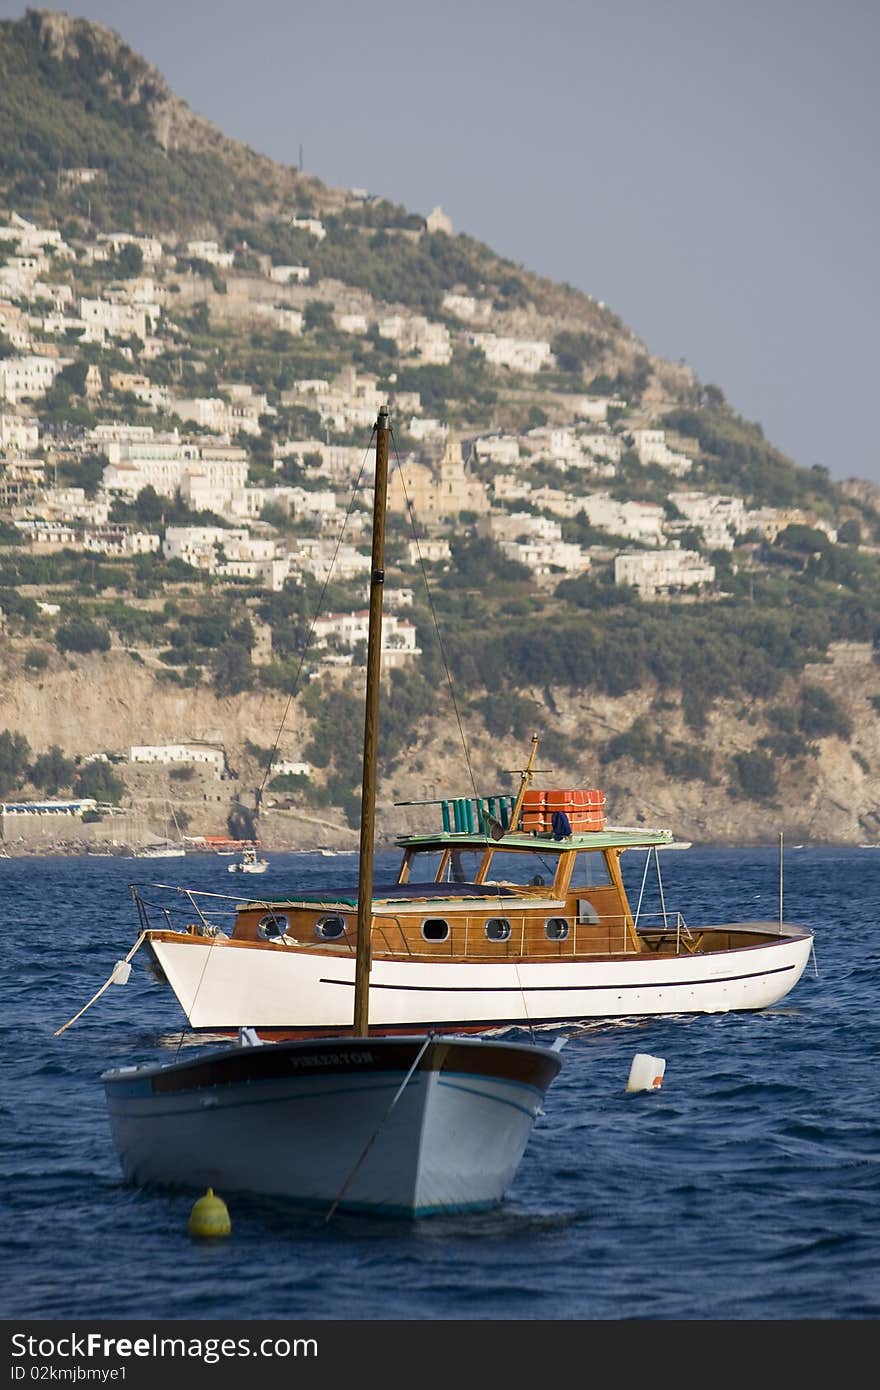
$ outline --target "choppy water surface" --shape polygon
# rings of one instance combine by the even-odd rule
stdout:
[[[0,1311],[5,1318],[394,1319],[868,1319],[880,1313],[880,851],[802,849],[785,853],[785,917],[816,930],[816,960],[782,1004],[762,1013],[573,1026],[563,1062],[506,1203],[494,1213],[410,1223],[337,1215],[331,1223],[266,1199],[229,1198],[233,1236],[215,1244],[193,1243],[185,1229],[194,1194],[143,1192],[123,1186],[109,1131],[100,1073],[109,1066],[174,1055],[183,1021],[173,996],[154,982],[138,954],[127,987],[113,987],[60,1039],[53,1032],[91,997],[135,940],[138,927],[127,884],[146,879],[229,892],[225,860],[205,855],[152,863],[98,857],[0,860],[3,972],[0,1180],[6,1217],[0,1235],[6,1273]],[[662,854],[667,906],[681,909],[690,923],[778,916],[778,850],[701,850]],[[259,891],[279,894],[295,879],[312,883],[354,883],[356,859],[276,854]],[[662,1089],[632,1096],[624,1088],[637,1051],[667,1059]],[[641,856],[631,855],[630,887],[637,895]]]

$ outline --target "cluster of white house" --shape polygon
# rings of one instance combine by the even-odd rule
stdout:
[[[19,513],[14,524],[33,544],[45,547],[77,546],[104,554],[133,555],[157,551],[207,573],[250,581],[278,592],[288,579],[310,574],[323,581],[332,569],[339,580],[367,575],[370,561],[365,546],[338,542],[345,513],[332,487],[317,489],[297,485],[247,486],[248,451],[208,436],[155,435],[149,426],[100,426],[88,441],[108,457],[100,495],[89,499],[82,488],[37,488],[45,466],[31,460],[8,461],[3,474]],[[647,596],[710,584],[715,569],[696,552],[681,549],[681,536],[698,529],[708,550],[732,549],[737,536],[753,531],[771,537],[794,520],[821,526],[834,540],[834,529],[795,510],[747,509],[740,498],[683,490],[669,492],[676,519],[660,504],[620,500],[604,490],[584,491],[533,485],[525,475],[534,448],[562,451],[575,436],[541,428],[520,439],[502,436],[477,439],[471,456],[504,464],[509,471],[497,473],[487,486],[465,462],[459,442],[451,436],[435,466],[406,457],[391,473],[388,504],[391,513],[412,514],[433,533],[406,544],[409,564],[448,562],[451,553],[447,537],[435,534],[465,514],[507,554],[538,576],[585,573],[591,566],[590,546],[563,540],[561,520],[580,516],[608,538],[649,548],[641,554],[627,552],[614,567],[615,582],[631,584]],[[167,525],[162,540],[157,532],[109,522],[113,497],[134,500],[146,486],[170,501],[178,493],[193,510],[217,513],[228,522],[259,523],[263,533],[254,535],[247,525]],[[361,450],[315,442],[299,456],[310,459],[317,479],[329,465],[328,483],[365,461]],[[267,507],[314,528],[315,535],[282,537],[262,519]],[[26,478],[36,493],[27,501]],[[400,646],[412,651],[408,638]]]
[[[134,245],[140,252],[140,273],[114,280],[99,297],[76,296],[67,278],[77,255],[56,229],[42,228],[15,214],[0,229],[0,330],[15,351],[0,359],[0,498],[24,538],[42,548],[68,546],[124,557],[157,551],[211,574],[251,581],[273,591],[301,576],[361,579],[369,570],[363,513],[348,516],[349,542],[339,545],[346,501],[336,494],[358,477],[371,480],[370,453],[330,437],[369,429],[389,396],[377,377],[346,367],[333,378],[299,379],[280,395],[282,408],[305,407],[319,418],[325,438],[273,439],[272,452],[277,485],[248,486],[250,438],[278,413],[264,392],[231,380],[202,396],[180,396],[135,367],[167,349],[168,307],[193,301],[202,267],[232,272],[236,254],[207,239],[169,248],[157,237],[103,233],[78,254],[97,266]],[[423,535],[406,543],[409,564],[450,562],[449,531],[465,517],[538,577],[587,572],[591,546],[563,539],[563,522],[580,516],[609,545],[632,545],[614,561],[614,578],[648,596],[711,584],[715,568],[686,543],[695,530],[705,551],[732,549],[737,537],[753,531],[771,539],[792,520],[832,529],[794,509],[747,510],[740,498],[682,490],[669,492],[671,507],[615,498],[606,486],[626,457],[683,479],[693,460],[649,420],[624,421],[625,400],[606,396],[572,396],[570,423],[478,436],[463,449],[444,421],[424,416],[419,392],[391,389],[392,412],[406,440],[443,448],[431,464],[410,452],[396,463],[389,485],[389,510],[416,518]],[[339,332],[380,335],[395,342],[400,356],[439,366],[452,360],[453,336],[447,324],[403,309],[390,312],[359,291],[307,290],[308,265],[274,265],[266,256],[254,256],[259,273],[230,279],[230,294],[215,296],[211,312],[258,318],[266,311],[291,334],[304,332],[310,300],[321,303]],[[74,341],[113,345],[132,366],[103,374],[93,363],[84,376],[87,397],[128,396],[181,422],[162,432],[149,425],[105,424],[88,431],[77,449],[106,457],[100,492],[88,498],[82,488],[49,486],[48,466],[35,457],[44,442],[34,406],[74,358],[70,344]],[[476,295],[445,294],[442,312],[463,324],[459,338],[495,365],[528,375],[555,364],[549,342],[493,333],[493,303]],[[134,501],[147,487],[164,500],[180,496],[193,512],[216,514],[226,525],[168,525],[161,536],[147,528],[110,522],[113,499]],[[333,615],[325,638],[350,649],[360,641],[359,615]],[[415,632],[404,623],[389,631],[389,650],[415,655]],[[320,218],[294,216],[290,224],[316,244],[327,236]],[[549,465],[562,483],[537,485],[528,474],[537,465]],[[436,207],[424,225],[428,232],[451,230],[447,216]],[[75,184],[100,177],[100,170],[65,170]],[[159,276],[162,267],[179,272],[173,295]]]

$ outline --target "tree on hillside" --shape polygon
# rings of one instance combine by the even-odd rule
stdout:
[[[831,736],[836,736],[847,742],[852,736],[853,728],[851,720],[832,695],[820,687],[805,684],[801,689],[798,708],[798,714],[800,729],[807,738],[819,739]]]
[[[0,734],[0,795],[5,795],[18,787],[26,774],[30,752],[30,746],[26,737],[5,729]]]
[[[135,503],[135,515],[138,522],[148,528],[157,528],[163,523],[166,504],[165,499],[161,498],[153,486],[149,484],[139,491]]]
[[[214,686],[220,695],[232,695],[240,693],[251,688],[253,683],[253,671],[249,649],[242,641],[229,641],[223,648],[218,658],[214,673]]]
[[[85,653],[109,650],[111,644],[109,634],[90,619],[82,617],[73,617],[66,623],[59,625],[55,635],[55,641],[58,648],[62,653],[70,652]]]
[[[134,243],[125,243],[119,249],[116,260],[120,273],[126,276],[135,276],[140,274],[143,268],[143,253],[140,247]]]
[[[551,348],[556,358],[560,370],[566,372],[581,372],[586,364],[600,356],[602,345],[600,339],[594,334],[586,332],[575,332],[564,330],[557,334],[551,342]]]
[[[86,765],[79,773],[74,788],[75,796],[84,798],[90,797],[100,802],[118,805],[126,790],[124,781],[116,775],[108,764],[99,759]]]
[[[54,796],[59,790],[71,786],[76,772],[76,763],[65,756],[58,745],[52,745],[47,752],[39,755],[30,768],[30,780],[34,786],[44,791],[47,796]]]
[[[731,786],[731,793],[751,800],[764,801],[769,800],[777,791],[776,777],[773,760],[766,752],[756,749],[735,754],[730,762]]]
[[[467,537],[451,543],[452,564],[443,581],[445,587],[483,587],[495,581],[507,580],[528,582],[531,578],[531,571],[517,560],[507,557],[494,540],[489,537]]]

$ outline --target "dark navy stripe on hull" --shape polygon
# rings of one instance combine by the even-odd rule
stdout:
[[[370,982],[370,992],[384,990],[435,994],[464,993],[496,994],[511,993],[518,995],[533,993],[559,993],[632,990],[666,990],[672,988],[692,988],[697,986],[727,984],[744,980],[759,979],[782,973],[787,973],[795,968],[794,964],[738,974],[678,981],[624,983],[617,981],[604,984],[540,985],[522,986],[518,985],[504,986],[497,985],[463,986],[450,985],[438,986]],[[321,977],[318,983],[345,986],[353,989],[354,981]]]

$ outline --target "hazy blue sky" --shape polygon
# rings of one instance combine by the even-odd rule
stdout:
[[[68,12],[109,24],[163,73],[173,90],[226,132],[277,159],[298,164],[331,185],[368,188],[423,214],[439,203],[462,230],[532,270],[587,290],[617,312],[655,354],[688,361],[703,382],[716,382],[739,412],[762,423],[766,436],[802,465],[825,464],[835,477],[880,478],[875,405],[880,320],[878,182],[880,4],[873,0],[510,0],[317,1],[262,0],[86,0]],[[0,17],[19,18],[26,6],[0,0]]]

